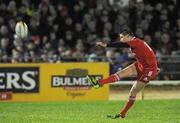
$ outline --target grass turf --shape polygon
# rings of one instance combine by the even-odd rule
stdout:
[[[99,101],[79,102],[60,102],[54,103],[56,102],[46,103],[0,103],[0,123],[120,123],[118,122],[125,123],[180,123],[180,100],[144,100],[146,101],[137,100],[133,108],[129,112],[128,116],[124,119],[110,119],[106,118],[106,114],[114,114],[118,112],[124,105],[124,101]]]

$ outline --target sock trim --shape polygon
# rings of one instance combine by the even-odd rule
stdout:
[[[136,96],[131,96],[130,95],[129,100],[136,100]]]
[[[115,76],[116,81],[119,81],[120,80],[120,76],[116,73],[114,74]]]

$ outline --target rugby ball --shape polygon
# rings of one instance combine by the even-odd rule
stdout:
[[[15,29],[16,35],[20,38],[26,38],[28,35],[28,28],[25,22],[21,21],[20,21],[16,23]]]

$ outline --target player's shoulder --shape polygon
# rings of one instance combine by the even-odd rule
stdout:
[[[135,42],[142,42],[140,43],[144,42],[144,40],[136,37],[133,39]]]
[[[145,45],[145,41],[144,40],[139,38],[135,38],[134,40],[134,44],[138,45],[142,45],[140,46]]]
[[[143,42],[144,42],[142,39],[135,37],[130,41],[127,43],[130,45],[137,45],[142,43]]]

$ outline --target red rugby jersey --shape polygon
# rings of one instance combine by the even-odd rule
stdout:
[[[152,68],[157,67],[157,62],[155,54],[148,44],[144,41],[138,38],[135,38],[133,39],[127,43],[130,47],[133,54],[138,62],[139,62],[146,68]]]

